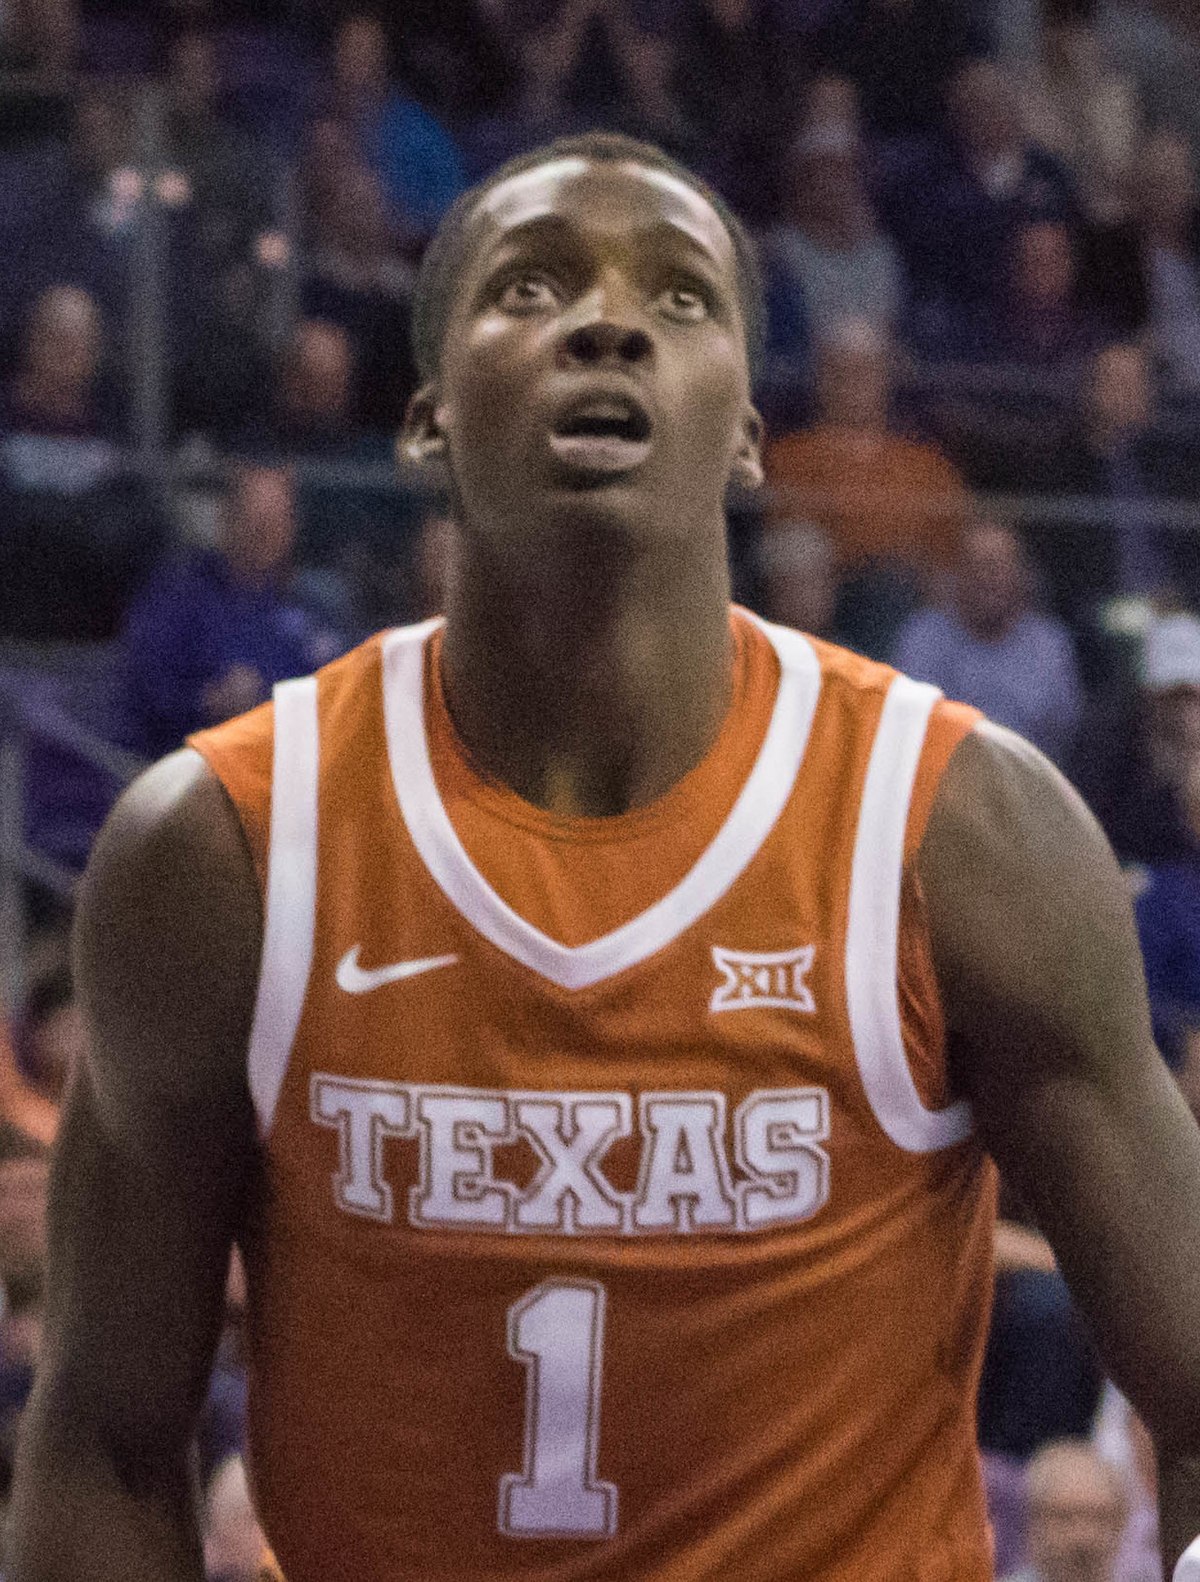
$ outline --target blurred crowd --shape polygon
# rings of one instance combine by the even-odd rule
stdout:
[[[71,883],[122,780],[196,728],[234,715],[376,630],[438,609],[454,530],[444,503],[414,488],[396,454],[396,433],[416,378],[408,341],[413,276],[428,238],[460,191],[508,157],[556,135],[601,126],[657,141],[707,177],[756,235],[767,289],[767,349],[755,394],[768,421],[767,490],[729,503],[735,593],[757,612],[894,663],[1029,737],[1069,774],[1100,818],[1131,878],[1161,1051],[1200,1111],[1200,468],[1200,31],[1189,4],[1150,0],[419,0],[377,11],[310,0],[12,0],[0,7],[0,617],[0,743],[20,743],[21,910],[30,926],[0,1062],[0,1488],[39,1342],[47,1165],[63,1085],[81,1038],[65,943]],[[998,1233],[997,1307],[979,1414],[1001,1573],[1021,1582],[1144,1582],[1156,1574],[1152,1463],[1141,1428],[1100,1376],[1047,1247],[1013,1202]],[[228,1327],[201,1432],[208,1566],[213,1579],[254,1579],[260,1550],[241,1465],[240,1286],[231,1272]]]

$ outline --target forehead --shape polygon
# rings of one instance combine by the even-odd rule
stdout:
[[[733,241],[713,206],[686,182],[669,173],[631,161],[595,161],[579,156],[551,161],[510,178],[491,190],[479,204],[473,220],[472,251],[483,257],[518,228],[544,219],[560,223],[588,237],[627,241],[674,232],[711,256],[717,265],[735,274],[737,264]]]

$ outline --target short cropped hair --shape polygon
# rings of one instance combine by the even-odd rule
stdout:
[[[469,256],[467,246],[469,224],[479,204],[497,187],[518,175],[562,159],[581,158],[600,163],[632,163],[669,174],[693,189],[715,210],[730,237],[734,248],[738,289],[751,375],[757,370],[763,347],[765,309],[762,280],[755,247],[746,229],[722,198],[702,179],[657,145],[619,134],[593,132],[558,139],[510,159],[489,176],[459,196],[442,221],[425,252],[415,287],[412,308],[414,353],[420,378],[427,381],[438,373],[446,327],[459,280]]]

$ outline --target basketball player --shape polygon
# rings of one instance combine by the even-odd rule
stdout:
[[[1027,745],[889,670],[730,608],[722,511],[729,481],[758,482],[760,423],[748,395],[760,304],[742,231],[697,181],[650,148],[588,138],[542,150],[468,195],[435,241],[420,284],[416,332],[426,380],[408,422],[409,452],[450,477],[459,532],[445,622],[389,633],[150,770],[101,836],[81,898],[77,958],[92,1040],[64,1118],[53,1201],[53,1288],[45,1355],[15,1484],[14,1582],[201,1582],[186,1450],[216,1340],[231,1243],[248,1259],[252,1485],[287,1581],[982,1582],[992,1571],[974,1439],[974,1402],[992,1278],[993,1157],[1036,1211],[1118,1381],[1157,1436],[1168,1560],[1200,1531],[1200,1134],[1153,1047],[1124,884],[1097,828],[1063,780]]]

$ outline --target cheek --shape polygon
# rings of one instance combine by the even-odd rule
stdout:
[[[678,417],[676,432],[678,440],[692,452],[724,463],[737,447],[740,437],[742,416],[749,398],[743,358],[730,347],[718,344],[710,355],[690,356],[677,384],[677,398],[671,403]]]
[[[452,440],[467,441],[470,448],[493,448],[513,427],[525,408],[524,393],[530,377],[527,367],[529,348],[516,340],[509,325],[494,321],[482,321],[460,345],[444,382],[446,425]]]

